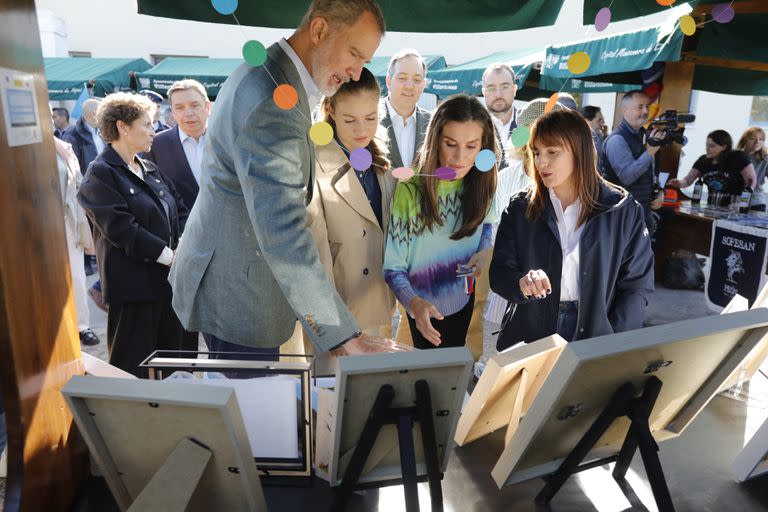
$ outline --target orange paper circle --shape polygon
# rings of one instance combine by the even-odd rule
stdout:
[[[544,111],[546,113],[552,110],[557,102],[559,95],[557,92],[550,97],[545,106]]]
[[[298,103],[298,95],[295,88],[288,84],[281,84],[273,91],[273,100],[280,109],[289,110],[293,108]]]
[[[658,4],[662,6],[670,6],[675,3],[676,0],[656,0],[657,4]]]

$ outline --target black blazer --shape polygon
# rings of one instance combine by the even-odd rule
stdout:
[[[71,144],[79,162],[81,173],[85,174],[89,165],[97,156],[96,146],[90,132],[87,128],[85,122],[84,117],[81,117],[76,124],[62,133],[61,139]]]
[[[145,181],[135,175],[109,144],[89,166],[78,193],[78,200],[93,223],[94,239],[99,266],[103,295],[106,302],[115,303],[168,300],[171,296],[171,289],[167,279],[170,268],[156,261],[166,246],[176,249],[188,215],[188,211],[171,181],[162,175],[153,163],[142,160],[146,170]],[[170,212],[167,216],[162,200],[167,203]]]
[[[188,209],[192,209],[199,191],[199,186],[188,163],[184,150],[179,137],[179,128],[177,126],[157,134],[154,139],[151,150],[145,154],[145,158],[155,163],[163,174],[171,180],[183,199]]]

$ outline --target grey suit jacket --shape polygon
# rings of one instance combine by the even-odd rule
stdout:
[[[403,166],[403,162],[392,125],[392,121],[386,103],[386,97],[380,101],[380,113],[381,125],[387,129],[388,137],[389,158],[392,164],[392,170]],[[416,142],[414,146],[414,150],[413,161],[415,161],[415,157],[424,141],[428,125],[432,114],[428,111],[422,108],[417,105],[415,113],[416,117]]]
[[[311,125],[308,101],[295,66],[278,44],[269,47],[267,60],[261,68],[243,64],[235,70],[222,87],[206,135],[199,195],[188,222],[169,277],[173,290],[173,307],[187,330],[209,333],[229,342],[256,347],[277,347],[292,335],[297,317],[319,352],[334,348],[355,334],[360,328],[330,282],[320,262],[317,248],[307,227],[306,206],[311,199],[314,176],[314,150],[308,134]],[[276,86],[265,67],[278,83],[290,83],[298,92],[299,104],[289,111],[280,110],[271,97]]]

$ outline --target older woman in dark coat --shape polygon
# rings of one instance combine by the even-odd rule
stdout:
[[[151,162],[140,158],[138,154],[149,150],[155,134],[152,124],[153,103],[143,96],[125,93],[109,95],[100,105],[97,114],[100,133],[108,144],[90,165],[79,190],[78,200],[93,223],[95,242],[104,299],[109,304],[107,333],[110,363],[137,376],[146,377],[146,371],[139,368],[139,363],[155,349],[197,349],[197,335],[185,332],[171,306],[172,291],[167,278],[188,212],[180,196],[172,185]]]

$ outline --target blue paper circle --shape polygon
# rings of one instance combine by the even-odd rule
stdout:
[[[488,149],[483,149],[477,154],[475,161],[475,166],[479,171],[484,172],[490,171],[496,163],[496,156],[492,150]]]
[[[233,14],[236,10],[238,6],[238,0],[211,0],[212,5],[214,9],[218,12],[223,15],[228,15]]]

